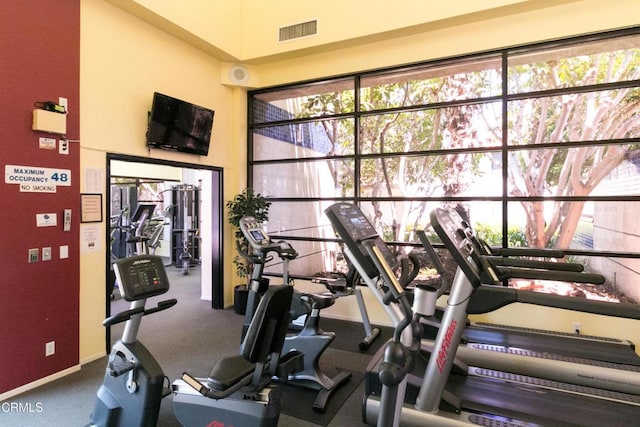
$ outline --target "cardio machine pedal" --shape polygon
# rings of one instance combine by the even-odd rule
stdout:
[[[292,350],[280,357],[278,363],[276,372],[276,376],[279,380],[283,382],[287,382],[290,374],[293,374],[304,370],[304,353],[298,350]]]
[[[118,377],[132,370],[136,367],[136,364],[131,362],[123,361],[119,363],[112,361],[108,366],[107,370],[110,376],[114,377]]]

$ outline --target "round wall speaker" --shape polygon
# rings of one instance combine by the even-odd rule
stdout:
[[[238,64],[231,67],[229,73],[229,77],[231,81],[235,84],[239,84],[240,85],[248,83],[249,79],[249,71],[243,66]]]

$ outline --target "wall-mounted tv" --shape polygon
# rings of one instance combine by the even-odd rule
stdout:
[[[206,156],[209,150],[214,115],[214,111],[188,102],[155,92],[153,98],[152,107],[149,117],[147,133],[147,146],[151,148],[158,148],[178,151]]]

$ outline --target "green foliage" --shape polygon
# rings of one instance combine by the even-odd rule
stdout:
[[[246,188],[232,200],[226,203],[229,223],[235,228],[235,239],[241,250],[249,253],[250,249],[247,241],[239,227],[240,220],[247,216],[252,216],[260,223],[265,223],[268,219],[268,213],[271,203],[267,199],[259,193],[256,193],[253,188]],[[252,269],[252,264],[239,255],[236,255],[233,260],[234,265],[236,265],[236,272],[239,277],[249,277]]]
[[[502,129],[503,117],[497,102],[465,102],[474,99],[503,95],[502,69],[497,58],[455,66],[417,68],[361,78],[357,93],[346,80],[331,86],[320,85],[319,93],[299,98],[296,118],[318,119],[318,124],[323,127],[331,146],[327,156],[362,155],[358,171],[352,161],[328,160],[328,167],[342,196],[351,196],[357,181],[360,191],[357,196],[377,198],[443,195],[447,197],[465,196],[471,185],[479,180],[481,162],[488,155],[480,149],[491,147],[528,145],[526,150],[509,150],[507,163],[510,195],[524,197],[549,195],[558,196],[556,201],[522,200],[521,205],[527,215],[527,227],[524,231],[509,228],[509,245],[525,245],[527,235],[532,245],[551,247],[555,244],[565,245],[573,239],[571,222],[579,218],[575,202],[563,198],[589,195],[602,179],[625,159],[625,152],[635,148],[630,144],[590,146],[582,144],[554,149],[548,144],[636,138],[639,120],[640,89],[636,87],[582,91],[580,87],[638,80],[640,67],[640,49],[634,48],[634,37],[609,42],[571,46],[551,52],[517,55],[510,59],[506,73],[507,94],[524,94],[575,88],[575,93],[527,96],[507,102],[507,134]],[[544,233],[539,233],[540,205],[552,203],[555,214],[545,222]],[[501,245],[501,235],[490,234],[486,239]],[[356,120],[350,116],[357,111],[361,113]],[[533,144],[541,144],[540,149],[530,149]],[[410,106],[410,111],[394,111]],[[639,157],[631,151],[627,157]]]
[[[460,105],[439,109],[418,108],[412,111],[361,116],[359,126],[358,149],[361,154],[385,154],[449,149],[470,148],[479,144],[473,123],[482,115],[481,108],[475,105]],[[360,182],[361,194],[370,194],[378,197],[398,195],[390,193],[392,188],[396,192],[406,189],[428,195],[439,188],[444,188],[446,195],[453,196],[464,190],[480,173],[479,165],[485,154],[472,153],[454,153],[446,156],[392,157],[363,160],[357,177],[350,164],[330,162],[329,166],[337,187],[341,188],[343,194],[350,194],[356,180]],[[360,111],[371,111],[441,102],[454,97],[480,96],[498,92],[500,88],[496,84],[496,70],[490,68],[475,72],[447,75],[420,75],[409,73],[405,81],[363,85],[359,93]],[[348,89],[321,93],[302,98],[296,118],[310,118],[355,112],[355,91]],[[332,148],[328,155],[341,155],[354,153],[353,142],[354,122],[350,120],[320,121]]]
[[[473,226],[477,235],[491,246],[502,246],[502,224],[487,224],[479,223]],[[515,226],[510,226],[508,229],[508,247],[525,247],[529,246],[526,240],[525,234],[522,228]]]

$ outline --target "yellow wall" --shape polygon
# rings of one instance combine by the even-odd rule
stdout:
[[[241,47],[241,29],[239,25],[242,20],[241,2],[235,1],[218,1],[184,0],[180,1],[170,0],[140,0],[136,2],[146,8],[157,13],[177,25],[207,41],[215,41],[213,44],[225,51],[230,52],[238,51]]]
[[[241,43],[241,29],[239,25],[242,19],[242,9],[241,4],[238,0],[226,1],[211,1],[189,0],[178,1],[170,0],[105,0],[117,6],[155,26],[221,59],[229,61],[238,60],[229,52],[239,52]]]
[[[481,22],[489,16],[508,16],[529,11],[543,10],[552,6],[580,2],[576,0],[461,0],[452,3],[435,0],[397,0],[390,4],[387,0],[352,1],[328,0],[320,2],[309,2],[294,0],[243,0],[221,1],[183,0],[179,2],[172,0],[106,0],[199,46],[205,50],[217,52],[221,60],[249,63],[265,63],[284,56],[299,56],[304,51],[331,51],[337,48],[405,35],[423,33],[434,29],[472,22]],[[279,28],[312,20],[317,20],[317,34],[292,41],[279,42]]]
[[[230,199],[244,187],[246,173],[246,89],[226,85],[225,73],[234,62],[246,61],[251,77],[247,86],[262,87],[467,53],[630,26],[639,24],[640,4],[637,0],[527,1],[449,2],[446,9],[433,9],[438,2],[397,1],[390,10],[388,1],[350,2],[327,0],[314,6],[308,2],[245,0],[218,2],[155,0],[82,0],[81,33],[81,168],[104,168],[106,151],[142,156],[148,155],[144,142],[146,112],[150,106],[152,92],[157,90],[216,110],[211,153],[207,158],[153,151],[151,156],[183,162],[224,167],[224,200]],[[104,334],[100,323],[104,315],[104,253],[81,256],[81,361],[103,354]],[[640,337],[638,321],[607,320],[521,306],[504,309],[484,320],[565,330],[575,321],[582,323],[583,334],[604,330],[603,334],[625,338]],[[318,17],[323,34],[299,41],[278,44],[275,28]],[[349,298],[331,308],[337,317],[352,316]],[[373,302],[370,306],[373,321],[386,323],[386,316]],[[227,227],[224,244],[225,253],[232,253],[231,232]],[[230,283],[231,257],[225,259],[225,283]],[[474,11],[478,4],[491,8],[509,5],[486,13]],[[227,285],[225,303],[230,303],[232,285]],[[189,8],[199,8],[197,17]],[[412,26],[405,30],[397,29],[403,25]],[[169,21],[174,14],[176,22]]]
[[[182,168],[167,165],[149,164],[143,164],[124,161],[112,160],[110,164],[110,172],[111,176],[115,176],[137,178],[158,179],[168,181],[173,181],[182,182],[183,180]]]
[[[293,0],[279,0],[275,9],[273,1],[247,0],[244,4],[243,21],[240,27],[244,29],[240,59],[249,62],[261,61],[272,56],[303,49],[321,46],[333,50],[336,44],[346,45],[366,39],[385,38],[394,32],[402,33],[420,31],[427,27],[432,27],[450,19],[460,19],[481,11],[510,5],[527,4],[532,5],[539,2],[510,0],[464,0],[455,2],[414,0],[399,0],[391,3],[386,0],[309,2]],[[294,41],[278,42],[278,28],[305,22],[317,19],[317,35]]]
[[[149,25],[105,1],[83,0],[81,4],[81,112],[80,116],[81,140],[81,169],[101,169],[106,174],[106,152],[172,160],[180,162],[224,168],[225,195],[238,193],[244,180],[246,167],[246,137],[238,130],[246,128],[246,116],[238,106],[246,104],[244,91],[223,86],[219,83],[220,61]],[[215,110],[215,114],[210,155],[205,157],[156,150],[148,152],[145,141],[147,117],[154,91],[165,93]],[[105,231],[103,227],[102,252],[81,255],[80,360],[84,362],[104,354],[104,329],[101,324],[105,314]],[[225,272],[234,272],[228,256]],[[226,303],[231,304],[232,292],[228,290]],[[225,273],[225,284],[232,279]],[[232,247],[227,238],[225,246]]]
[[[633,0],[582,0],[530,12],[485,19],[465,24],[452,20],[450,27],[438,28],[415,35],[390,39],[349,48],[251,66],[253,78],[251,83],[256,86],[268,86],[351,72],[387,67],[490,50],[498,48],[634,26],[640,24],[640,2]]]
[[[609,337],[633,341],[636,345],[640,344],[640,327],[638,320],[632,320],[613,318],[607,316],[593,315],[547,307],[516,303],[487,315],[470,316],[471,322],[479,322],[507,324],[519,327],[543,329],[568,333],[574,333],[573,327],[576,322],[580,325],[580,334],[587,335]],[[636,347],[636,352],[640,355],[640,347]]]

